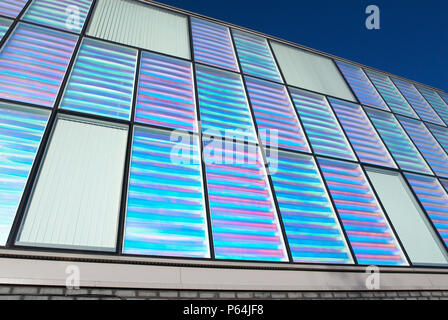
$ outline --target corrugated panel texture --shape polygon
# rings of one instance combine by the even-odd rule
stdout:
[[[388,106],[384,102],[382,98],[378,93],[376,89],[372,84],[361,68],[341,61],[335,60],[339,68],[344,75],[357,97],[361,104],[385,110],[389,110]]]
[[[35,157],[44,131],[49,117],[49,111],[43,111],[39,109],[24,108],[6,104],[0,104],[0,246],[5,245],[12,225]]]
[[[191,63],[186,61],[148,52],[143,52],[141,60],[135,120],[139,122],[175,129],[179,129],[197,132],[196,111],[195,98]]]
[[[22,10],[26,4],[27,4],[28,0],[1,0],[0,3],[0,14],[6,16],[13,18],[16,18]]]
[[[360,166],[356,164],[324,159],[317,159],[319,163],[340,217],[358,262],[359,264],[378,265],[407,265],[406,259],[372,190]]]
[[[138,50],[85,38],[81,46],[70,76],[61,104],[60,108],[115,118],[128,120],[130,117],[130,112],[133,95]]]
[[[88,35],[116,42],[159,52],[187,59],[190,59],[189,35],[187,18],[183,15],[131,0],[97,0],[96,7],[87,31]]]
[[[356,160],[353,151],[325,97],[321,95],[316,94],[294,88],[290,88],[290,93],[313,149],[316,154],[325,155],[345,159]]]
[[[127,130],[113,127],[113,124],[96,124],[84,122],[79,119],[72,120],[58,119],[42,166],[30,202],[17,242],[21,245],[111,251],[115,250],[116,244],[127,138]]]
[[[401,94],[395,86],[389,77],[383,74],[366,69],[364,70],[369,77],[372,82],[385,101],[393,112],[415,118],[419,118],[406,100]]]
[[[34,0],[26,12],[23,19],[35,23],[59,29],[80,33],[84,25],[84,23],[90,9],[93,0]]]
[[[143,254],[148,255],[210,258],[206,217],[202,181],[198,138],[184,134],[176,136],[175,142],[171,140],[170,132],[136,127],[134,135],[132,152],[123,252],[131,254]]]
[[[431,177],[405,173],[405,175],[411,186],[427,213],[431,220],[444,242],[447,247],[448,245],[448,196],[446,191],[435,177]]]
[[[357,155],[361,162],[384,166],[386,167],[397,168],[392,158],[365,113],[361,106],[352,103],[330,98],[329,100],[347,135]]]
[[[261,78],[278,82],[283,82],[280,75],[267,41],[267,39],[245,32],[233,28],[232,31],[238,56],[240,61],[243,73]]]
[[[5,18],[0,18],[0,41],[1,41],[3,37],[6,33],[11,25],[13,21]]]
[[[208,21],[191,17],[191,25],[193,42],[194,56],[195,61],[210,65],[227,69],[234,71],[239,71],[239,70],[233,46],[229,28],[225,26]]]
[[[437,140],[444,149],[447,154],[448,152],[448,128],[434,125],[430,124],[426,124],[426,125]]]
[[[448,106],[448,94],[443,92],[441,92],[439,91],[438,93],[440,97],[444,100],[444,101]]]
[[[290,249],[294,262],[338,263],[346,264],[353,262],[342,231],[318,170],[312,157],[281,151],[278,155],[277,167],[275,173],[271,175],[278,202]]]
[[[326,57],[286,45],[271,41],[272,48],[276,57],[286,82],[290,85],[348,100],[355,101],[355,99],[349,88],[345,82],[343,77],[332,60]]]
[[[288,259],[274,203],[270,192],[265,169],[262,160],[259,149],[253,146],[226,143],[225,146],[216,144],[208,145],[204,143],[204,158],[206,169],[208,192],[213,234],[215,255],[217,259],[257,260],[262,261],[287,261]]]
[[[386,112],[382,112],[370,109],[367,109],[367,113],[394,158],[400,169],[422,173],[433,174],[417,149],[408,137],[406,133],[392,114]]]
[[[398,116],[397,118],[413,141],[436,175],[444,177],[448,177],[448,157],[442,148],[422,122],[417,120],[413,120],[403,117]]]
[[[277,147],[299,151],[310,152],[310,150],[298,119],[288,95],[286,88],[282,85],[245,76],[245,80],[249,96],[256,120],[260,136],[264,140],[263,143],[272,147]]]
[[[443,122],[432,108],[417,90],[414,85],[406,81],[394,78],[391,78],[397,87],[414,109],[418,115],[422,120],[442,125],[444,125]]]
[[[437,113],[441,119],[446,123],[444,124],[448,124],[448,104],[444,102],[444,100],[433,90],[424,87],[418,86],[417,87],[418,89],[423,96],[429,103]]]
[[[58,92],[77,41],[77,37],[73,35],[20,23],[4,45],[0,54],[0,97],[2,98],[40,105],[48,107],[52,107]]]
[[[247,100],[241,77],[240,75],[233,73],[199,65],[196,65],[196,72],[201,122],[202,130],[206,134],[231,137],[232,133],[236,138],[255,142],[257,141]]]

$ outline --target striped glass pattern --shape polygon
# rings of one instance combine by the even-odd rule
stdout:
[[[393,114],[385,112],[378,111],[371,109],[366,109],[367,113],[394,158],[400,169],[431,174],[432,173],[417,149],[408,137],[403,129],[395,118]]]
[[[438,178],[406,173],[404,173],[413,190],[417,196],[432,222],[446,245],[448,246],[448,197],[447,193],[437,179]]]
[[[353,262],[342,231],[315,163],[312,157],[288,152],[281,151],[278,155],[277,165],[275,173],[271,175],[289,245],[294,262],[305,262],[338,263],[344,264]]]
[[[433,90],[424,87],[418,86],[418,89],[423,96],[429,103],[437,113],[441,119],[446,123],[444,124],[448,124],[448,104],[444,102],[444,100]]]
[[[444,101],[448,106],[448,94],[447,94],[443,92],[438,92],[439,95]]]
[[[418,117],[409,104],[404,98],[395,86],[389,77],[381,73],[369,70],[365,70],[366,73],[392,111],[398,114],[400,114],[415,118],[419,118]]]
[[[44,110],[12,106],[13,105],[0,104],[0,213],[0,246],[5,245],[28,178],[32,166],[44,131],[49,117],[49,111]]]
[[[234,135],[236,138],[253,142],[257,141],[252,123],[252,120],[241,77],[240,75],[233,73],[199,65],[196,65],[196,72],[202,131],[206,134],[226,136]]]
[[[392,78],[393,81],[402,94],[407,100],[411,105],[417,113],[421,120],[443,125],[443,122],[432,108],[426,101],[418,91],[413,84],[409,83],[409,82],[394,78]]]
[[[388,106],[384,102],[362,69],[356,66],[340,61],[336,61],[337,65],[347,80],[350,86],[353,90],[361,104],[385,110],[389,110]]]
[[[130,116],[130,111],[133,95],[133,91],[137,59],[137,50],[94,40],[85,38],[81,46],[70,76],[61,104],[61,108],[75,111],[128,120]]]
[[[48,107],[52,107],[54,103],[77,41],[77,37],[73,35],[48,29],[24,24],[20,23],[6,42],[0,53],[0,97],[12,100],[40,105]]]
[[[191,29],[193,42],[194,56],[195,61],[214,66],[235,71],[239,71],[237,62],[233,47],[229,28],[215,23],[192,17],[191,18]]]
[[[291,96],[304,127],[309,140],[315,153],[344,159],[356,160],[352,150],[333,112],[324,96],[297,89],[290,88]]]
[[[227,143],[213,145],[204,143],[204,158],[206,169],[209,202],[213,234],[215,257],[219,259],[226,259],[272,261],[287,261],[288,259],[277,215],[259,148],[255,146],[236,143],[232,144]]]
[[[294,109],[287,92],[286,88],[282,85],[249,77],[245,77],[246,84],[252,107],[253,108],[260,136],[263,136],[262,132],[266,133],[263,142],[272,147],[277,147],[299,151],[310,152],[310,150]],[[274,140],[271,139],[275,136]]]
[[[0,41],[1,41],[4,35],[5,35],[12,23],[12,20],[7,19],[3,18],[0,18]]]
[[[429,129],[433,135],[444,149],[447,154],[448,152],[448,130],[446,127],[442,127],[430,124],[427,123],[426,125]]]
[[[93,0],[34,0],[26,12],[23,19],[38,24],[72,32],[80,33],[83,27],[86,18]]]
[[[1,0],[0,3],[0,15],[9,16],[7,17],[15,18],[17,17],[24,7],[27,4],[28,0]]]
[[[404,117],[397,116],[399,121],[430,166],[434,173],[439,176],[448,177],[448,157],[437,141],[434,138],[430,132],[421,121],[409,119]]]
[[[168,256],[197,257],[210,258],[206,217],[202,181],[198,138],[187,134],[178,135],[174,143],[170,139],[170,132],[136,127],[133,138],[133,142],[130,172],[124,242],[123,252],[130,254],[138,254]]]
[[[278,82],[282,82],[279,72],[266,39],[249,33],[234,29],[232,29],[236,49],[243,73],[254,76]]]
[[[318,161],[340,217],[355,255],[359,264],[390,265],[407,265],[404,255],[366,178],[361,168],[358,164],[344,162],[326,159],[318,159]]]
[[[387,167],[396,168],[395,163],[360,105],[331,98],[329,100],[347,135],[358,157],[361,162],[384,166]]]
[[[135,120],[141,122],[159,126],[196,132],[197,130],[194,88],[191,63],[186,61],[173,58],[153,53],[143,52],[141,60]]]

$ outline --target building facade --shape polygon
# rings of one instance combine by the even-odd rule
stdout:
[[[448,291],[448,94],[441,90],[260,33],[150,1],[122,0],[0,0],[0,297],[55,297],[268,298],[409,297],[444,296]]]

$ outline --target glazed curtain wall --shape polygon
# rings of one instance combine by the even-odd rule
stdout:
[[[0,0],[0,247],[125,255],[268,262],[413,266],[418,265],[447,266],[448,222],[448,94],[351,63],[274,41],[263,36],[200,17],[193,17],[133,0]]]

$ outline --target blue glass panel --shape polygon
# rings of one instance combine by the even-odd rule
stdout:
[[[0,3],[0,14],[6,16],[13,18],[16,18],[22,10],[28,1],[29,0],[1,0]]]
[[[170,133],[153,129],[145,129],[136,127],[134,132],[130,173],[125,231],[123,252],[131,254],[139,254],[169,256],[194,257],[210,258],[208,239],[207,225],[203,192],[198,138],[187,134],[176,136],[174,140],[170,137]]]
[[[389,110],[389,109],[370,81],[361,68],[341,61],[336,61],[339,68],[344,75],[357,97],[361,104],[385,110]]]
[[[359,264],[390,265],[407,265],[406,259],[365,176],[360,166],[356,164],[326,159],[317,159],[319,163],[340,217],[355,255]]]
[[[448,245],[448,195],[438,180],[434,177],[422,176],[414,174],[404,173],[411,186],[427,213],[447,247]]]
[[[228,27],[208,21],[192,17],[191,20],[191,26],[195,61],[210,65],[235,71],[239,71],[237,62],[232,43],[230,32]]]
[[[426,125],[437,140],[444,149],[447,154],[448,152],[448,128],[434,125],[430,124],[427,123]]]
[[[0,104],[0,245],[5,245],[12,225],[31,169],[44,131],[49,117],[49,111],[15,106],[7,104]]]
[[[310,142],[315,153],[318,154],[341,158],[345,159],[356,160],[350,145],[345,136],[342,129],[339,124],[325,97],[324,96],[293,88],[290,88],[291,96],[302,122]]]
[[[93,0],[34,0],[26,12],[23,19],[35,23],[59,29],[80,33],[83,27],[86,18]]]
[[[241,65],[243,73],[278,82],[282,82],[278,69],[266,39],[249,33],[234,29],[232,31],[236,48]]]
[[[385,101],[393,112],[415,118],[419,118],[406,100],[401,94],[395,86],[389,77],[383,74],[369,70],[365,70],[366,73],[370,78],[372,82],[376,87],[379,92],[382,96]]]
[[[82,44],[77,57],[67,86],[61,104],[61,108],[82,112],[128,120],[130,116],[137,59],[137,50],[94,40],[85,38]]]
[[[433,90],[424,87],[418,86],[418,89],[423,96],[429,103],[437,113],[441,119],[446,123],[444,124],[448,124],[448,104],[444,102],[444,100]]]
[[[417,120],[413,120],[406,118],[398,116],[398,119],[421,153],[431,167],[434,173],[439,176],[448,177],[448,156],[443,150],[422,122]]]
[[[395,164],[389,153],[370,122],[361,106],[340,100],[330,98],[329,100],[347,135],[357,155],[361,162],[396,168]]]
[[[272,147],[277,147],[306,152],[310,152],[310,150],[294,109],[287,92],[286,88],[282,85],[249,77],[245,77],[246,84],[247,88],[259,131],[260,137],[262,137],[263,142]]]
[[[378,111],[368,108],[367,113],[398,165],[402,169],[417,172],[423,172],[431,175],[432,173],[417,149],[409,139],[405,132],[392,114],[385,112]]]
[[[278,155],[276,167],[270,171],[288,241],[293,260],[299,262],[344,263],[353,263],[347,244],[318,170],[314,161],[311,157],[282,151]]]
[[[271,195],[263,162],[257,146],[234,143],[216,144],[212,142],[204,142],[204,158],[206,169],[208,192],[213,234],[215,255],[217,259],[227,259],[273,261],[287,261],[288,259],[274,203]]]
[[[443,92],[438,92],[439,95],[444,101],[448,106],[448,94],[447,94]]]
[[[442,121],[435,112],[418,91],[413,84],[396,78],[391,78],[397,87],[414,109],[422,120],[438,124],[443,125]]]
[[[193,80],[191,63],[186,61],[152,53],[144,52],[142,54],[138,87],[138,91],[135,120],[139,122],[175,129],[179,129],[197,132],[196,111]]]
[[[3,18],[0,18],[0,41],[1,41],[4,35],[5,35],[12,23],[12,20],[7,19]]]
[[[59,90],[77,41],[77,37],[73,35],[48,29],[20,23],[4,45],[0,53],[0,97],[7,99],[50,107],[53,107],[54,102]]]
[[[237,138],[242,140],[257,141],[242,81],[241,77],[237,74],[213,68],[197,65],[196,70],[201,122],[203,132],[213,135],[229,136],[233,134]]]

